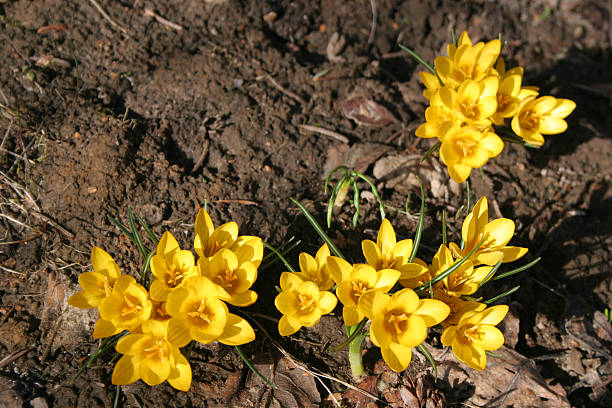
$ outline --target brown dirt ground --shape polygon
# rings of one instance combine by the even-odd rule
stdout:
[[[78,289],[77,274],[87,271],[92,244],[105,248],[127,273],[136,273],[141,266],[134,247],[107,220],[108,213],[125,220],[129,204],[159,232],[170,230],[185,245],[190,245],[195,211],[207,201],[215,224],[235,219],[243,234],[255,234],[277,247],[292,236],[302,240],[301,250],[312,253],[321,243],[289,199],[296,196],[322,220],[326,198],[322,186],[328,170],[347,163],[373,177],[389,206],[402,207],[408,195],[413,216],[419,205],[412,174],[421,173],[427,186],[427,213],[424,258],[439,244],[441,209],[449,208],[449,232],[456,235],[455,213],[464,201],[434,158],[418,170],[412,165],[393,166],[388,175],[389,159],[423,154],[431,144],[413,136],[426,108],[414,61],[398,49],[397,42],[410,46],[428,60],[443,52],[452,25],[458,33],[467,28],[473,40],[490,39],[501,33],[508,44],[502,51],[507,60],[525,67],[527,83],[540,86],[545,93],[577,101],[566,134],[552,136],[538,152],[511,145],[472,178],[472,198],[487,195],[502,216],[517,220],[516,243],[530,248],[529,260],[542,255],[543,261],[535,268],[496,287],[492,294],[518,283],[522,289],[508,298],[516,327],[506,327],[507,345],[529,358],[546,382],[578,407],[611,406],[610,327],[601,312],[612,307],[611,219],[612,175],[610,36],[610,3],[584,0],[437,1],[433,2],[377,0],[377,27],[370,43],[372,11],[369,0],[224,1],[97,1],[115,24],[104,18],[92,1],[0,0],[0,66],[0,277],[0,403],[6,406],[111,407],[116,389],[110,384],[111,354],[98,361],[71,385],[69,380],[97,345],[90,336],[97,315],[69,308],[65,300]],[[273,406],[284,397],[270,394],[227,346],[212,345],[195,348],[193,386],[188,393],[174,392],[167,384],[151,388],[139,382],[123,389],[119,403],[127,406]],[[277,338],[274,322],[260,320],[269,333],[300,361],[341,378],[348,378],[346,355],[323,350],[343,339],[340,318],[327,316],[316,328],[300,331],[293,339]],[[373,237],[380,222],[376,206],[364,198],[357,230],[350,229],[351,208],[347,203],[334,222],[331,235],[358,260],[360,239]],[[357,94],[385,106],[397,120],[386,126],[361,126],[343,115],[342,102]],[[279,317],[272,304],[282,265],[276,264],[261,273],[255,288],[261,297],[250,313]],[[260,329],[257,341],[244,347],[246,354],[264,367],[279,357]],[[308,404],[295,396],[295,406],[332,406],[325,388],[313,382]],[[390,217],[400,236],[412,236],[416,218],[391,212]],[[300,129],[302,124],[317,125],[347,136],[349,144]],[[335,62],[328,60],[327,44],[335,31],[347,39]],[[379,356],[374,350],[366,355],[367,370],[380,375]],[[449,402],[463,403],[467,397],[452,392],[452,384],[441,382]],[[325,382],[339,399],[345,387],[333,382]],[[343,406],[366,406],[344,395]],[[425,365],[415,362],[409,371],[414,378]],[[297,381],[288,394],[307,389]],[[325,70],[329,72],[318,82],[312,76]],[[298,250],[288,256],[295,264]]]

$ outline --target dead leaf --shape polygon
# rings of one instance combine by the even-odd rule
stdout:
[[[454,393],[456,388],[471,388],[476,391],[463,403],[475,406],[516,407],[567,408],[571,407],[563,387],[558,384],[554,386],[547,384],[536,368],[534,362],[511,349],[503,347],[495,351],[496,355],[488,356],[486,369],[481,371],[472,369],[457,360],[450,350],[437,349],[429,346],[427,348],[438,363],[438,384],[444,384],[448,388],[447,392]]]
[[[398,120],[383,106],[369,99],[361,97],[354,97],[345,101],[342,105],[343,114],[360,125],[373,126],[385,126]]]

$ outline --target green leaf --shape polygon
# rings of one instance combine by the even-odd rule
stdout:
[[[432,73],[432,74],[437,75],[434,67],[423,59],[423,58],[411,49],[401,44],[398,44],[399,47],[410,55],[418,62],[421,64]]]
[[[317,233],[321,238],[328,246],[331,252],[335,255],[343,259],[345,259],[341,252],[335,245],[316,220],[302,204],[297,200],[293,198],[289,199],[299,207],[303,214],[313,227]]]
[[[355,171],[351,173],[353,176],[356,175],[367,183],[368,183],[370,187],[372,192],[376,199],[379,205],[379,210],[381,215],[381,219],[385,219],[386,215],[384,208],[384,205],[380,194],[378,190],[372,181],[367,177],[361,173],[359,172],[355,172]]]
[[[130,206],[128,206],[128,219],[132,234],[132,238],[139,250],[143,258],[147,258],[149,251],[145,247],[143,243],[139,232],[137,228],[132,210]]]
[[[417,345],[417,349],[424,355],[431,365],[434,371],[434,383],[436,383],[438,378],[437,364],[429,352],[423,345],[424,344]]]
[[[520,288],[520,285],[518,285],[488,300],[483,302],[483,303],[488,305],[498,300],[515,292]]]
[[[265,242],[263,242],[264,247],[265,247],[274,253],[283,263],[290,273],[291,272],[295,272],[295,270],[288,262],[283,256],[280,252],[271,245]]]
[[[348,346],[351,343],[361,334],[361,332],[369,320],[364,318],[361,322],[355,325],[351,326],[346,326],[347,331],[348,335],[347,339],[340,344],[332,348],[331,347],[331,351],[337,352]]]
[[[419,219],[415,233],[415,236],[413,244],[413,248],[410,256],[408,261],[409,263],[413,262],[419,247],[421,239],[424,226],[424,216],[425,204],[424,191],[422,183],[419,177],[417,176],[420,188],[421,200],[420,214]],[[405,204],[406,210],[408,214],[408,197]]]
[[[438,141],[437,143],[433,145],[430,149],[428,149],[421,159],[420,163],[423,163],[435,150],[439,149],[442,143]]]
[[[272,383],[255,368],[250,361],[242,351],[241,347],[236,345],[235,349],[241,358],[245,363],[250,370],[260,378],[263,382],[269,386],[274,389],[277,389],[278,387]]]
[[[331,192],[331,195],[328,203],[327,210],[327,220],[326,218],[328,228],[332,227],[331,226],[331,221],[333,212],[333,208],[339,192],[343,187],[344,183],[348,180],[347,174],[343,174],[335,185]]]
[[[479,288],[483,285],[488,282],[490,278],[494,275],[501,265],[503,261],[503,257],[491,270],[484,279],[480,282],[478,286]]]
[[[359,212],[360,206],[359,204],[360,192],[358,188],[357,184],[354,178],[351,179],[351,184],[353,188],[354,193],[353,194],[353,204],[355,208],[355,210],[352,221],[352,226],[354,230],[357,226],[357,222],[359,217]],[[329,228],[329,223],[328,226]]]
[[[504,273],[500,274],[497,276],[492,279],[495,280],[502,279],[521,272],[529,268],[537,263],[541,260],[541,257],[538,257],[538,258],[533,261],[532,261],[527,264],[520,267]]]

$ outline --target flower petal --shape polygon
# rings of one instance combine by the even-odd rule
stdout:
[[[167,359],[161,359],[154,357],[152,358],[143,358],[140,363],[140,376],[143,381],[147,384],[151,386],[160,384],[166,380],[170,372],[170,366]]]
[[[139,373],[135,364],[135,359],[130,356],[122,356],[119,360],[115,365],[112,375],[112,384],[117,385],[125,385],[130,384],[136,381],[140,378]]]
[[[397,343],[391,343],[388,348],[381,348],[381,353],[384,360],[391,369],[396,372],[400,372],[406,369],[410,363],[412,354],[411,348]]]
[[[358,311],[357,307],[353,306],[345,306],[343,309],[343,319],[346,326],[352,326],[357,324],[361,322],[364,318],[363,314]]]
[[[168,341],[178,347],[183,347],[187,345],[192,339],[189,328],[185,319],[184,319],[174,317],[169,320],[168,325],[168,335],[167,337]]]
[[[470,344],[465,344],[455,338],[452,344],[452,350],[455,355],[458,359],[466,364],[472,368],[478,370],[483,370],[486,365],[486,353],[481,349]]]
[[[299,264],[301,272],[303,272],[309,275],[313,275],[318,270],[318,266],[314,258],[310,255],[303,252],[299,254]]]
[[[321,291],[319,297],[318,301],[317,306],[320,310],[321,314],[327,314],[332,312],[336,306],[338,301],[336,297],[333,293],[326,291]]]
[[[398,270],[392,269],[383,269],[377,273],[378,277],[376,281],[375,288],[381,290],[385,292],[389,291],[397,282],[401,274]]]
[[[180,250],[180,247],[177,241],[169,231],[165,231],[157,246],[156,255],[158,255],[165,259],[171,259],[172,255],[176,252]]]
[[[278,328],[279,334],[282,336],[287,336],[291,335],[295,333],[302,327],[297,319],[293,319],[285,315],[283,315],[279,321]]]
[[[240,345],[251,342],[255,339],[255,334],[249,323],[244,319],[236,315],[229,313],[227,318],[227,322],[222,334],[218,339],[219,342],[228,345]]]
[[[396,235],[392,226],[388,219],[384,218],[382,221],[378,234],[377,239],[377,245],[383,254],[387,254],[391,252],[396,243]]]
[[[112,336],[121,332],[122,330],[116,326],[113,322],[106,320],[100,318],[95,324],[94,329],[93,335],[94,339],[99,339],[108,337]]]
[[[190,387],[192,379],[192,371],[188,361],[183,355],[178,348],[172,348],[172,354],[175,362],[175,366],[171,368],[169,375],[167,379],[168,383],[174,388],[181,391],[188,391]]]
[[[453,342],[456,337],[456,334],[457,326],[448,326],[443,332],[440,338],[441,341],[444,346],[450,346]]]
[[[550,135],[562,133],[566,131],[568,127],[567,122],[563,119],[551,116],[545,116],[540,118],[539,125],[539,133]]]
[[[381,252],[379,248],[373,241],[369,240],[362,240],[362,250],[367,263],[372,266],[376,268],[382,260],[382,256]]]
[[[419,316],[423,319],[427,327],[430,327],[440,323],[441,322],[446,319],[450,312],[450,307],[443,302],[433,299],[421,299],[417,308],[412,314]]]
[[[353,266],[345,260],[334,256],[330,256],[327,260],[327,266],[332,278],[336,284],[340,284],[343,281],[347,279],[351,272],[353,268]]]
[[[527,248],[511,246],[505,246],[505,247],[501,249],[501,250],[503,254],[503,263],[515,261],[523,256],[528,252]]]
[[[504,343],[504,337],[501,331],[495,327],[487,325],[483,325],[478,328],[477,334],[477,339],[475,340],[478,344],[481,347],[485,350],[496,350],[501,347]]]
[[[391,297],[385,294],[378,290],[371,290],[366,292],[366,293],[359,297],[358,304],[359,311],[367,317],[373,319],[377,316],[379,316],[387,310],[387,306]]]
[[[107,276],[113,281],[119,278],[121,274],[119,268],[110,255],[102,249],[98,247],[94,246],[92,249],[91,260],[93,271],[101,273],[106,276]]]

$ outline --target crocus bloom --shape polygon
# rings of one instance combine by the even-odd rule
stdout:
[[[480,127],[490,124],[489,119],[497,110],[497,93],[499,86],[499,79],[495,76],[490,76],[480,81],[469,80],[463,81],[456,91],[445,88],[440,90],[441,100],[446,103],[452,103],[452,107],[461,125],[470,125],[473,123]]]
[[[211,257],[219,250],[225,248],[230,249],[236,242],[238,235],[238,225],[234,222],[229,222],[220,226],[215,229],[212,221],[206,210],[200,209],[197,215],[195,225],[195,233],[194,248],[199,257]]]
[[[259,267],[263,258],[263,243],[261,238],[253,236],[238,236],[234,244],[230,249],[235,253],[238,259],[238,263],[242,264],[246,262],[250,262],[257,268]]]
[[[117,281],[111,294],[102,301],[98,307],[101,317],[96,323],[94,328],[93,337],[97,339],[111,336],[125,330],[133,331],[149,318],[152,309],[152,305],[148,293],[145,288],[138,284],[132,276],[126,275],[122,275]]]
[[[180,249],[179,244],[170,232],[166,231],[160,240],[157,247],[156,253],[151,260],[150,267],[154,278],[151,284],[150,291],[151,298],[156,300],[165,301],[169,293],[173,290],[181,286],[189,278],[197,275],[197,271],[193,254],[189,251]]]
[[[567,124],[564,119],[575,109],[576,105],[573,101],[566,99],[558,99],[550,96],[537,97],[529,97],[522,100],[517,113],[512,120],[512,128],[514,132],[528,143],[538,146],[543,145],[544,141],[543,134],[550,135],[564,132],[567,128]]]
[[[496,157],[502,151],[504,144],[500,137],[494,133],[489,131],[480,131],[469,126],[462,127],[454,126],[447,126],[441,132],[441,136],[442,144],[440,150],[440,157],[448,169],[450,177],[457,183],[463,183],[469,176],[472,168],[479,168],[486,164],[489,158]]]
[[[427,338],[427,328],[435,325],[443,321],[449,313],[449,307],[441,301],[430,299],[420,299],[412,289],[403,289],[390,296],[379,291],[370,291],[359,298],[359,310],[372,321],[370,329],[370,337],[373,344],[380,347],[383,358],[392,370],[399,372],[405,370],[411,360],[411,349],[421,344]]]
[[[357,264],[353,266],[343,259],[331,255],[328,259],[328,266],[335,282],[337,283],[336,294],[343,305],[343,318],[346,326],[351,326],[359,323],[364,317],[363,313],[358,309],[358,302],[360,297],[367,292],[371,290],[375,290],[383,292],[388,292],[395,284],[400,276],[400,272],[395,269],[383,269],[378,271],[370,265],[366,264]]]
[[[445,328],[451,325],[456,325],[463,314],[469,311],[480,311],[486,309],[486,304],[475,301],[465,300],[455,294],[447,289],[442,284],[433,289],[434,298],[443,302],[449,306],[450,312],[448,316],[441,324]]]
[[[222,249],[209,258],[201,258],[198,262],[198,270],[201,275],[208,278],[219,287],[219,298],[235,306],[248,306],[254,303],[257,299],[257,293],[249,289],[257,278],[257,267],[251,262],[246,262],[239,264],[238,258],[234,252],[228,249]]]
[[[450,43],[447,47],[448,57],[443,56],[437,57],[434,61],[437,73],[442,80],[445,86],[456,90],[464,81],[469,80],[479,81],[489,75],[492,67],[498,57],[501,50],[501,43],[498,38],[487,43],[480,42],[473,45],[466,31],[461,34],[456,46]]]
[[[186,285],[171,292],[166,303],[166,312],[173,317],[168,321],[168,340],[179,347],[187,345],[192,339],[204,344],[216,341],[230,345],[239,345],[247,343],[255,339],[254,329],[244,319],[229,312],[226,304],[218,298],[219,294],[219,287],[204,276],[198,276],[190,279]]]
[[[68,304],[78,308],[87,309],[97,307],[105,298],[111,294],[116,281],[121,275],[121,271],[110,255],[100,248],[94,246],[92,249],[91,260],[93,271],[80,274],[78,278],[79,283],[83,290],[76,293],[68,299]]]
[[[334,282],[328,270],[326,263],[330,253],[328,246],[324,243],[317,252],[314,258],[310,255],[306,253],[300,253],[299,258],[300,272],[296,273],[303,281],[312,281],[317,284],[320,290],[326,291],[332,288],[334,284]]]
[[[315,325],[319,322],[322,315],[330,313],[335,307],[337,303],[337,298],[330,292],[320,290],[317,284],[312,281],[304,281],[296,273],[282,272],[280,279],[281,293],[279,293],[275,299],[275,306],[283,315],[279,321],[278,328],[280,335],[287,336],[295,333],[302,327],[311,327]]]
[[[481,370],[485,368],[486,364],[486,351],[492,351],[501,347],[504,342],[504,337],[500,330],[493,326],[501,322],[507,313],[509,308],[505,305],[497,305],[478,312],[474,311],[464,313],[456,326],[447,327],[442,334],[441,339],[443,345],[452,347],[453,352],[458,359],[474,369]]]
[[[408,262],[413,248],[413,241],[410,239],[406,239],[396,242],[396,235],[390,222],[385,217],[382,221],[377,237],[376,243],[370,240],[366,240],[362,241],[362,249],[367,263],[378,271],[386,269],[393,269],[400,272],[400,279],[407,279],[415,277],[423,273],[427,270],[423,265],[415,262]]]
[[[170,385],[176,389],[186,392],[190,387],[192,376],[190,365],[177,346],[170,343],[167,339],[167,324],[153,320],[142,323],[142,334],[130,334],[120,339],[115,347],[117,351],[123,355],[116,364],[112,376],[112,384],[117,385],[126,385],[141,379],[150,386],[157,385],[167,380]]]
[[[527,248],[507,246],[514,233],[515,226],[513,221],[509,219],[503,218],[488,221],[488,203],[486,197],[482,196],[478,201],[471,212],[465,219],[462,228],[462,236],[464,243],[464,248],[462,249],[454,243],[450,243],[449,246],[453,256],[461,258],[466,256],[470,252],[484,239],[482,244],[470,259],[476,264],[494,265],[501,260],[505,263],[511,262],[520,258],[527,252]]]

